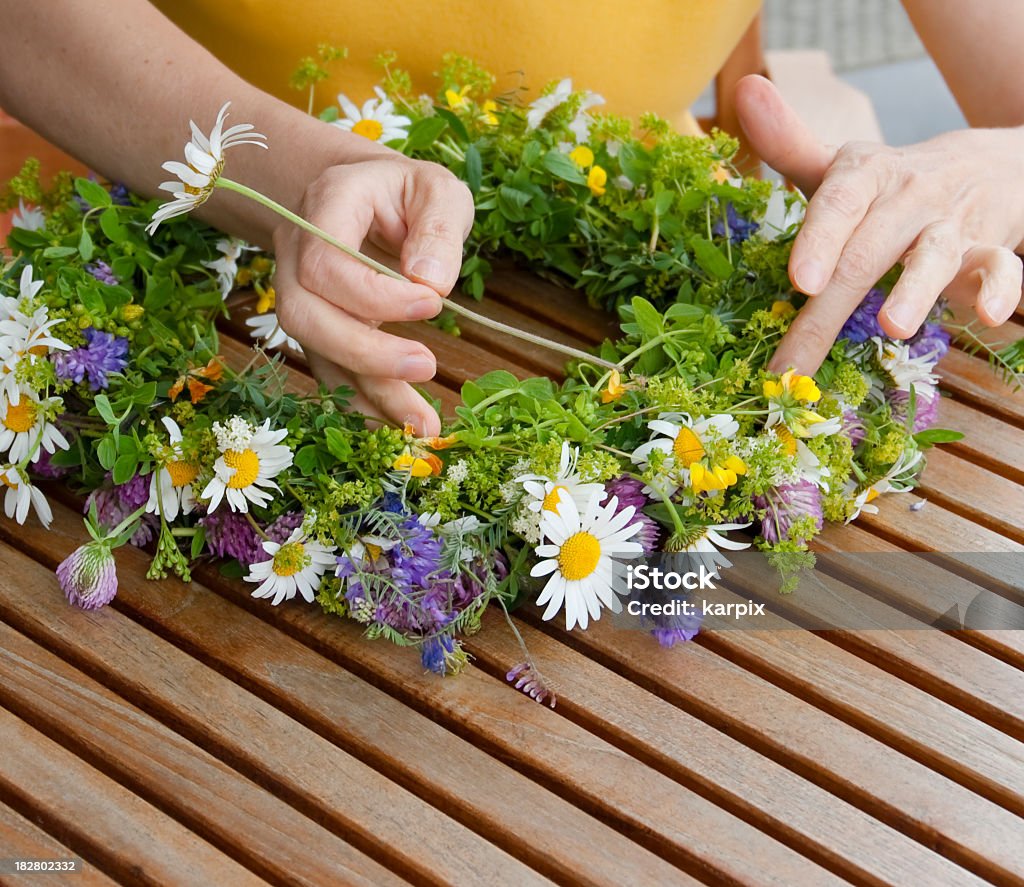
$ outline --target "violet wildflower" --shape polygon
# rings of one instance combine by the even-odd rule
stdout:
[[[48,479],[60,479],[70,473],[71,469],[63,466],[52,465],[52,461],[53,455],[41,447],[38,452],[38,459],[32,466],[32,473],[41,478]]]
[[[109,541],[94,540],[79,547],[58,566],[56,572],[60,586],[71,604],[87,610],[97,609],[109,603],[116,594],[118,586],[116,568]]]
[[[907,340],[910,349],[909,356],[915,358],[932,355],[936,361],[942,358],[949,350],[951,339],[950,332],[939,323],[931,321],[925,323],[922,327],[914,336]]]
[[[924,383],[916,383],[914,387],[916,394],[916,400],[912,431],[915,434],[934,426],[937,422],[940,399],[940,394],[935,386]],[[886,399],[890,407],[893,421],[900,425],[905,425],[908,417],[910,396],[909,392],[901,389],[891,389],[886,391]]]
[[[454,663],[455,658],[466,658],[457,641],[449,634],[441,634],[427,639],[421,645],[421,660],[424,667],[430,671],[442,676],[450,671],[455,672],[460,670],[461,666]]]
[[[627,476],[622,476],[607,483],[605,487],[609,501],[616,496],[618,500],[617,514],[630,506],[635,509],[635,516],[631,523],[642,525],[639,531],[632,540],[640,543],[646,556],[658,550],[662,531],[656,521],[643,513],[643,509],[651,505],[651,500],[642,492],[644,485],[643,481]]]
[[[652,617],[655,626],[651,630],[651,634],[662,647],[671,648],[677,643],[690,641],[699,633],[702,622],[702,616],[695,608],[693,613],[686,611],[672,615],[660,615]]]
[[[118,525],[134,512],[145,506],[149,499],[149,477],[137,474],[124,484],[113,484],[112,477],[109,472],[102,485],[91,492],[86,501],[86,511],[91,511],[95,507],[98,524],[108,530]],[[132,544],[138,547],[144,546],[153,538],[154,532],[159,525],[159,519],[150,513],[142,518],[136,531],[130,540]]]
[[[745,218],[739,215],[731,203],[726,203],[726,220],[719,218],[712,227],[712,232],[715,236],[722,237],[726,236],[726,221],[728,225],[728,234],[732,244],[739,244],[748,239],[760,228],[759,223]]]
[[[548,686],[540,673],[532,663],[527,661],[516,665],[506,674],[506,680],[510,683],[514,683],[514,687],[541,704],[547,703],[554,710],[558,699]]]
[[[283,545],[295,530],[302,526],[304,519],[303,512],[293,511],[281,515],[274,521],[266,527],[265,532],[270,541]]]
[[[810,516],[819,532],[823,526],[823,520],[821,494],[817,485],[808,480],[801,479],[788,483],[782,484],[769,490],[763,495],[752,497],[752,501],[761,514],[761,532],[766,541],[772,544],[788,539],[791,530],[796,522]]]
[[[841,416],[841,434],[849,439],[854,449],[863,441],[866,434],[866,429],[859,415],[854,409],[847,407],[843,412]]]
[[[886,335],[878,323],[878,314],[885,301],[886,295],[878,288],[869,291],[860,304],[843,326],[838,338],[844,338],[855,344],[862,343],[873,337],[882,337]]]
[[[88,377],[89,387],[94,391],[108,388],[109,383],[108,378],[110,374],[123,372],[127,365],[128,341],[125,337],[116,336],[90,327],[83,332],[88,344],[57,355],[54,359],[54,364],[59,380],[80,383]]]
[[[116,205],[123,206],[131,206],[132,204],[130,193],[126,185],[120,182],[112,183],[109,190],[112,202]]]
[[[85,265],[85,270],[96,279],[101,282],[110,285],[118,285],[120,282],[110,266],[101,259],[93,263]]]

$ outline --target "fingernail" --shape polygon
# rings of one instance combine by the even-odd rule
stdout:
[[[408,381],[426,381],[434,376],[436,369],[435,362],[430,358],[420,354],[405,356],[399,363],[397,369],[397,376]]]
[[[446,275],[442,263],[437,259],[430,257],[421,257],[414,260],[410,267],[410,275],[427,284],[442,285],[446,283]]]
[[[914,310],[913,306],[902,302],[897,302],[892,304],[885,306],[886,313],[891,324],[899,328],[902,332],[907,332],[914,323]]]
[[[817,261],[812,259],[802,263],[794,270],[794,283],[799,290],[807,294],[814,295],[821,291],[825,285],[825,270]]]
[[[407,309],[407,320],[419,320],[435,316],[441,310],[441,299],[438,297],[430,297],[417,300],[409,305]]]

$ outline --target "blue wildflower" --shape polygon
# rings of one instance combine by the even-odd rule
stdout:
[[[932,354],[936,361],[942,358],[949,350],[951,338],[950,333],[939,323],[931,321],[925,323],[919,331],[911,338],[906,341],[909,347],[909,357],[916,358]]]
[[[726,207],[726,219],[728,223],[728,234],[733,244],[739,244],[748,239],[760,228],[759,223],[747,219],[739,215],[732,204],[728,203]],[[726,236],[726,227],[725,220],[720,219],[712,226],[712,231],[715,236],[722,237]]]
[[[454,653],[455,647],[455,641],[450,635],[442,634],[425,640],[421,647],[421,660],[424,667],[437,674],[442,675],[446,674],[448,657]]]
[[[87,378],[91,389],[97,391],[108,388],[110,374],[123,372],[127,365],[128,341],[125,337],[116,336],[90,327],[83,331],[87,345],[57,355],[53,360],[59,380],[80,383]]]
[[[103,283],[110,285],[118,285],[120,281],[106,262],[99,260],[96,262],[85,266],[86,271],[96,279]]]
[[[871,289],[844,325],[838,338],[844,338],[855,344],[862,343],[873,337],[884,337],[885,335],[878,322],[878,314],[886,298],[885,294],[879,289]]]

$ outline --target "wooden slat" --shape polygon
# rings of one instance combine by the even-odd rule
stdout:
[[[93,761],[139,795],[184,822],[192,830],[250,868],[273,881],[294,884],[342,883],[376,885],[405,883],[359,851],[163,725],[4,624],[0,622],[0,700],[66,747]],[[45,569],[3,548],[0,556],[6,574],[40,587],[46,584]],[[0,589],[8,581],[0,577]]]
[[[101,672],[109,687],[188,737],[328,827],[399,874],[436,883],[459,878],[546,884],[546,880],[352,756],[299,724],[269,704],[109,608],[94,615],[68,608],[50,581],[48,596],[37,595],[24,585],[12,582],[0,600],[0,617],[73,664],[90,673]],[[139,552],[125,551],[126,557],[136,556],[134,571],[124,569],[121,580],[143,584]],[[71,550],[71,538],[54,532],[49,552]],[[184,590],[202,593],[199,585]]]
[[[974,881],[965,871],[759,753],[551,637],[521,623],[518,627],[531,653],[559,693],[559,707],[564,715],[608,736],[617,744],[728,808],[852,880],[891,884],[914,878],[921,882]],[[484,630],[468,642],[473,654],[494,673],[503,674],[522,658],[521,650],[498,613],[490,612],[484,623]]]
[[[978,357],[970,356],[957,349],[951,349],[939,364],[938,371],[941,378],[941,387],[954,393],[957,398],[974,406],[985,413],[999,417],[1019,427],[1024,427],[1024,395],[1014,392],[997,377],[987,362]]]
[[[942,427],[962,432],[965,437],[960,441],[944,445],[944,449],[960,458],[996,473],[1018,484],[1024,484],[1024,462],[1021,458],[1024,437],[1020,429],[948,396],[940,404],[938,424]]]
[[[41,828],[4,804],[0,802],[0,850],[6,859],[70,860],[78,855],[63,845]],[[79,866],[74,874],[57,872],[40,872],[29,875],[0,874],[0,884],[15,885],[28,883],[48,887],[65,887],[70,880],[82,887],[115,887],[116,883],[87,861],[79,860]]]
[[[1011,871],[1016,882],[1024,880],[1024,863],[1016,849],[1024,839],[1024,820],[813,705],[805,694],[792,694],[713,651],[702,643],[689,643],[664,651],[646,633],[619,629],[605,620],[568,635],[553,623],[541,623],[532,607],[524,613],[531,623],[704,722],[741,741],[893,827],[990,878],[1003,881]],[[744,638],[747,632],[729,632]]]
[[[0,797],[13,796],[20,807],[30,807],[38,821],[44,822],[46,830],[73,847],[79,847],[115,878],[133,884],[214,884],[253,885],[266,883],[139,797],[91,767],[11,713],[0,708],[0,738],[4,751],[0,758]],[[69,875],[64,883],[74,883]]]

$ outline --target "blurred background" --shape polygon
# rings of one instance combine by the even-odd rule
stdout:
[[[898,145],[919,141],[966,124],[941,76],[918,39],[899,0],[766,0],[764,7],[764,42],[767,50],[821,49],[827,52],[840,79],[861,90],[871,99],[887,142]]]

